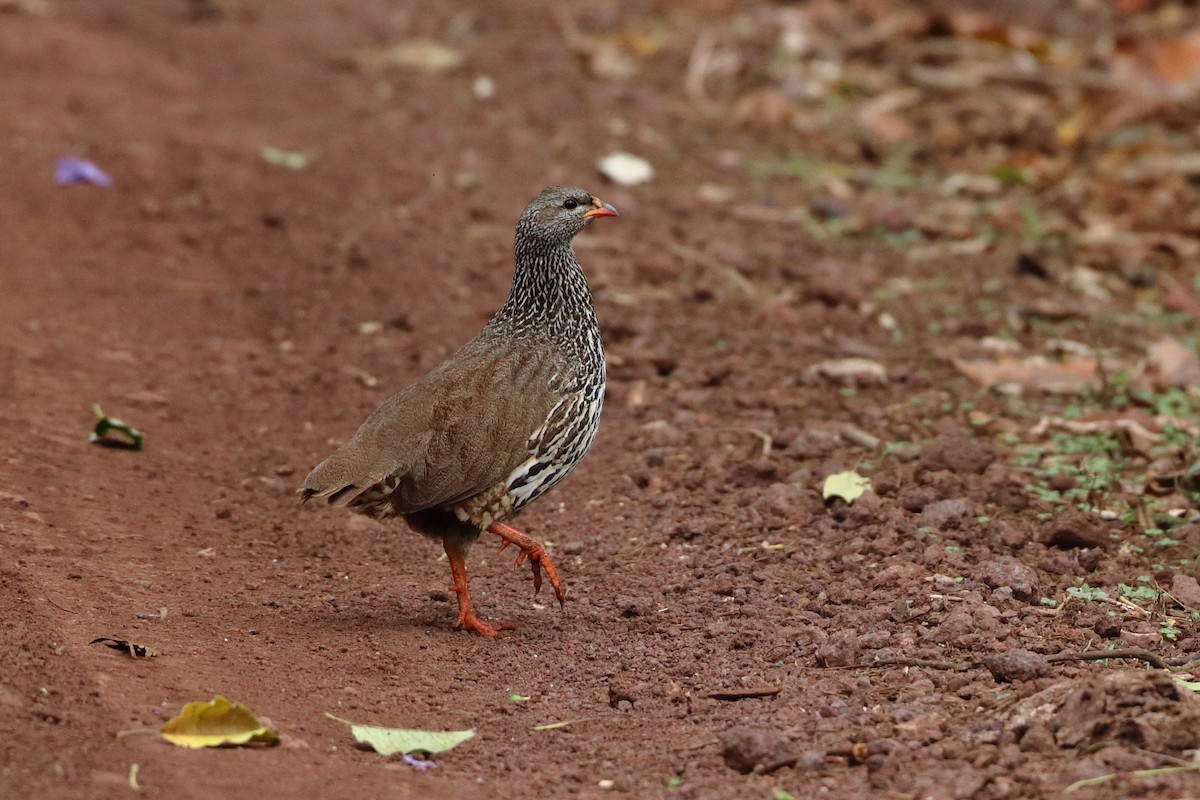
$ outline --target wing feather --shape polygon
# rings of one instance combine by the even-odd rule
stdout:
[[[461,501],[495,486],[528,457],[528,439],[544,422],[558,398],[559,362],[548,348],[508,347],[477,338],[431,373],[390,398],[368,417],[353,437],[309,474],[301,491],[304,497],[329,497],[334,504],[353,506],[360,495],[382,484],[396,513],[406,514]]]

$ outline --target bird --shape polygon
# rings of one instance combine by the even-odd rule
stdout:
[[[606,386],[606,363],[601,335],[589,287],[571,242],[594,219],[619,216],[616,209],[580,187],[551,186],[538,193],[520,215],[515,232],[515,266],[508,298],[477,335],[439,366],[386,401],[365,420],[354,435],[307,475],[299,492],[303,502],[315,497],[380,520],[400,515],[414,531],[441,542],[449,562],[458,605],[456,628],[489,637],[516,627],[512,622],[486,622],[475,613],[468,588],[466,558],[473,543],[486,531],[501,538],[500,550],[515,544],[517,567],[528,559],[532,569],[535,596],[541,588],[543,570],[561,607],[565,594],[559,574],[543,545],[506,522],[570,473],[581,462],[597,433]]]

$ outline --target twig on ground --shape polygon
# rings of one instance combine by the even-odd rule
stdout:
[[[78,614],[79,612],[75,610],[69,609],[61,605],[48,596],[45,599],[52,605],[61,610],[67,613],[72,614]]]
[[[782,691],[782,687],[757,687],[759,688],[716,690],[708,692],[702,696],[712,699],[728,701],[735,701],[745,699],[769,697],[777,695]]]
[[[914,667],[963,672],[977,665],[971,662],[960,662],[940,661],[916,658],[884,658],[875,660],[865,666],[874,667],[893,666]]]
[[[1084,661],[1105,660],[1114,658],[1133,659],[1139,659],[1158,669],[1169,669],[1168,663],[1160,656],[1142,648],[1122,648],[1124,649],[1086,651],[1071,653],[1061,653],[1045,657],[1047,662]]]
[[[1189,655],[1167,659],[1167,664],[1171,667],[1183,667],[1188,666],[1200,660],[1200,653],[1193,653]]]
[[[1133,771],[1128,773],[1110,773],[1078,781],[1066,787],[1064,793],[1072,792],[1082,788],[1101,785],[1114,781],[1119,776],[1123,774],[1134,777],[1151,777],[1200,771],[1200,764],[1192,764],[1194,765],[1169,767]]]
[[[878,450],[882,444],[882,440],[863,430],[851,424],[846,424],[841,427],[840,432],[841,437],[853,444],[859,445],[869,450]]]

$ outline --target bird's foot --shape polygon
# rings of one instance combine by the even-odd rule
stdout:
[[[532,570],[535,596],[541,588],[543,569],[553,589],[561,607],[564,603],[565,593],[555,567],[542,544],[526,534],[501,522],[495,522],[487,530],[499,536],[503,540],[499,550],[502,551],[511,544],[515,545],[520,549],[515,562],[519,567],[528,557]]]
[[[501,630],[515,630],[517,626],[513,622],[500,621],[489,624],[478,618],[470,608],[461,609],[454,627],[458,630],[465,630],[474,632],[482,636],[492,638],[497,636]]]
[[[450,563],[454,584],[451,589],[458,597],[459,614],[454,629],[472,631],[482,636],[490,638],[497,637],[499,631],[516,629],[516,625],[510,622],[499,622],[488,624],[476,616],[471,602],[465,566],[465,556],[461,543],[455,540],[445,539],[443,543]]]

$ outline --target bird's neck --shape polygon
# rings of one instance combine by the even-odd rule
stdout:
[[[539,332],[565,344],[577,343],[598,329],[591,297],[582,269],[569,243],[553,245],[534,240],[516,243],[516,268],[508,301],[495,318],[495,322],[514,327],[524,332]]]

